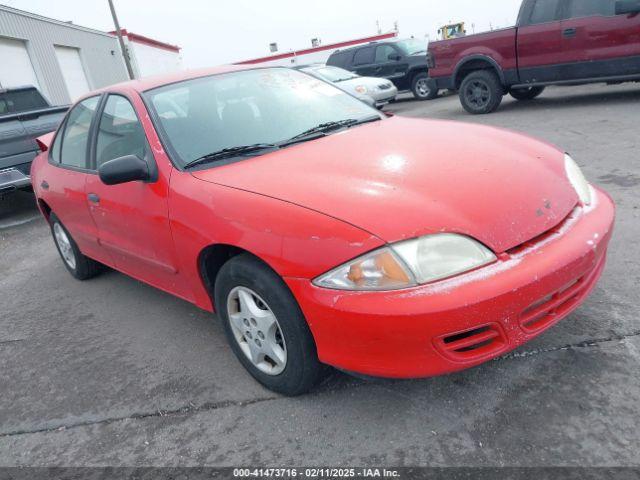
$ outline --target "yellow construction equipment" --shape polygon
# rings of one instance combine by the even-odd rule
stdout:
[[[451,38],[456,38],[461,37],[466,35],[465,24],[464,22],[459,22],[461,23],[449,24],[444,26],[439,29],[438,33],[443,41]]]

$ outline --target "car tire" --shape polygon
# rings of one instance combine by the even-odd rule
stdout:
[[[261,384],[272,391],[289,396],[296,396],[307,392],[321,380],[326,368],[318,359],[314,339],[298,303],[280,276],[258,259],[248,254],[243,254],[233,258],[224,264],[216,277],[214,297],[217,312],[223,323],[226,335],[233,351],[246,370]]]
[[[467,75],[462,82],[459,92],[460,101],[464,109],[471,114],[486,114],[491,113],[497,110],[501,103],[504,95],[504,89],[497,75],[493,71],[487,70],[478,70]]]
[[[414,96],[417,100],[430,100],[435,99],[438,95],[438,91],[431,88],[429,82],[427,73],[418,73],[412,80],[412,84],[411,89]]]
[[[529,87],[527,88],[521,88],[513,89],[513,88],[509,90],[509,94],[514,98],[522,101],[531,100],[537,97],[543,93],[546,87]]]
[[[102,265],[99,263],[82,254],[75,241],[56,215],[51,212],[49,220],[51,230],[54,242],[62,260],[64,265],[74,278],[81,281],[87,280],[96,276],[102,271]]]

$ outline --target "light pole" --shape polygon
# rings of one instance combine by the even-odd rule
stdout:
[[[108,0],[109,5],[114,24],[122,53],[128,73],[129,79],[134,79],[135,77],[130,61],[129,56],[124,43],[121,30],[113,2],[113,0]]]

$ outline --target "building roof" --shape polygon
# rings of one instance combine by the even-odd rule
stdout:
[[[334,43],[323,45],[316,47],[294,51],[246,60],[234,63],[237,65],[248,65],[284,59],[329,50],[334,50],[346,47],[358,45],[371,42],[385,40],[397,37],[398,33],[399,32],[393,31],[388,33],[365,37]]]
[[[181,47],[163,42],[138,34],[130,32],[126,29],[121,29],[121,34],[126,37],[131,41],[136,43],[145,44],[145,45],[174,52],[179,53],[181,49]],[[115,35],[117,31],[112,31],[108,33]]]
[[[112,37],[114,36],[110,33],[77,25],[71,22],[63,21],[21,10],[4,5],[0,5],[0,10],[25,17],[58,25],[59,26],[69,28],[107,37]]]

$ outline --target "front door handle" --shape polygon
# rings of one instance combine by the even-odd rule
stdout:
[[[568,37],[575,37],[577,32],[577,29],[575,28],[568,28],[563,30],[563,36]]]
[[[50,189],[49,188],[49,186],[48,182],[45,181],[47,180],[43,180],[41,183],[41,187],[46,190]]]
[[[88,201],[94,204],[99,204],[100,200],[100,198],[97,194],[92,193],[88,194]]]

